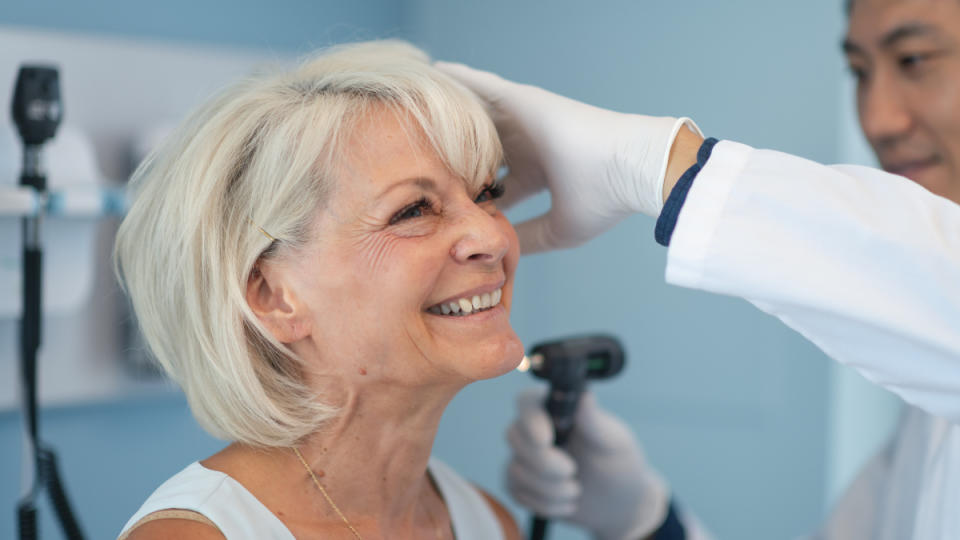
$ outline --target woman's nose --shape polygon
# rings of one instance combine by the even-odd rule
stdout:
[[[462,263],[476,263],[497,264],[502,260],[509,250],[509,238],[496,218],[480,207],[474,206],[465,212],[457,221],[458,233],[457,239],[451,249],[451,253],[455,260]]]

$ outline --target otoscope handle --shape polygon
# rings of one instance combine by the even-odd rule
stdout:
[[[575,389],[563,390],[552,387],[545,402],[545,407],[551,417],[554,428],[554,445],[558,447],[565,446],[573,430],[575,414],[585,383],[586,378],[582,378],[584,384]],[[546,536],[548,524],[547,518],[535,514],[531,528],[531,540],[543,540]]]
[[[545,403],[545,408],[551,417],[555,433],[554,445],[560,447],[565,445],[573,429],[576,411],[583,389],[582,387],[565,390],[555,388],[551,388]]]
[[[539,515],[535,515],[532,522],[530,539],[533,540],[543,540],[546,536],[548,524],[548,519]]]

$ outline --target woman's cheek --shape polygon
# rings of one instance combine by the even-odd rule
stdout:
[[[401,256],[408,244],[417,244],[434,233],[437,227],[436,219],[431,218],[422,218],[408,224],[403,224],[370,234],[360,242],[360,258],[361,266],[368,275],[378,275],[387,270],[396,257]]]
[[[382,232],[378,232],[367,237],[361,242],[358,268],[364,276],[376,276],[382,273],[394,257],[400,243],[403,239]]]
[[[515,272],[519,259],[519,240],[515,229],[508,219],[500,212],[496,218],[508,240],[509,246],[504,263],[506,272],[511,275]]]

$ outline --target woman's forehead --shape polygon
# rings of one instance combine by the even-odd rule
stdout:
[[[356,121],[341,150],[340,181],[367,192],[387,189],[395,183],[415,179],[425,179],[435,184],[446,181],[455,180],[466,187],[473,187],[474,179],[458,178],[449,168],[421,127],[410,114],[385,107],[379,107],[368,112]]]

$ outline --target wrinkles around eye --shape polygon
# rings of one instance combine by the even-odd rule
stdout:
[[[389,221],[389,225],[393,225],[405,221],[422,217],[425,215],[435,213],[433,204],[425,198],[420,198],[419,200],[404,207],[392,216]]]

